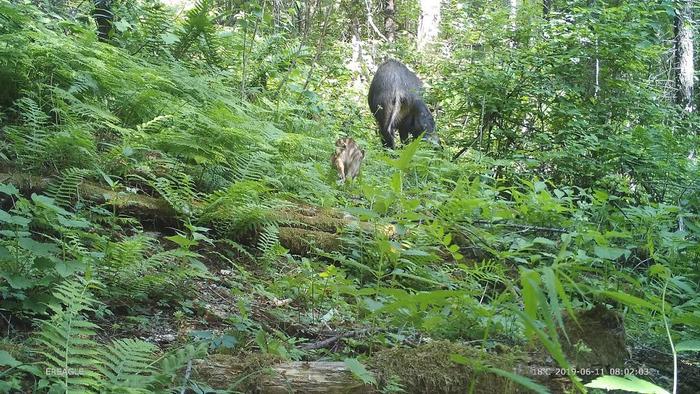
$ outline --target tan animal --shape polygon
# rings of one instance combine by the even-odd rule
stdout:
[[[364,150],[360,149],[356,142],[351,138],[341,138],[336,141],[336,149],[334,153],[331,157],[331,163],[337,170],[340,176],[340,181],[345,182],[348,177],[354,180],[359,173],[361,164],[365,154]]]

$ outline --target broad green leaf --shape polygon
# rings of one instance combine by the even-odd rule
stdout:
[[[544,182],[539,181],[534,183],[534,189],[535,193],[538,193],[543,191],[546,190],[546,183]]]
[[[390,183],[391,189],[394,193],[401,193],[402,189],[402,173],[397,171],[393,175]]]
[[[126,20],[122,19],[121,19],[117,21],[113,23],[113,24],[117,31],[122,32],[126,32],[131,26]]]
[[[547,246],[554,247],[557,245],[556,242],[546,238],[541,237],[537,237],[532,240],[533,244],[539,244]]]
[[[12,367],[16,367],[22,364],[18,361],[11,355],[6,351],[4,350],[0,350],[0,365],[3,366]]]
[[[35,286],[35,281],[20,274],[19,273],[11,274],[0,272],[0,277],[4,278],[11,287],[15,289],[27,289]]]
[[[564,335],[568,338],[568,335],[565,329],[562,317],[562,311],[560,307],[559,298],[560,294],[558,290],[561,286],[554,272],[551,267],[545,267],[543,270],[542,281],[546,288],[548,297],[551,314],[556,318],[558,325],[562,330]]]
[[[528,316],[534,319],[536,318],[537,304],[538,304],[536,292],[539,291],[540,278],[538,273],[532,270],[522,269],[521,276],[522,294],[525,312]]]
[[[657,394],[668,394],[668,391],[654,384],[630,375],[622,377],[620,376],[602,376],[585,385],[586,387],[603,389],[608,390],[623,390],[634,393]]]
[[[70,219],[68,219],[58,214],[57,218],[59,223],[60,224],[65,227],[70,228],[88,228],[90,227],[90,223],[88,221],[80,219],[76,220]]]
[[[645,300],[635,296],[626,293],[614,291],[604,291],[599,294],[616,300],[625,304],[629,306],[636,307],[642,307],[648,309],[657,311],[661,311],[660,306],[655,305]]]
[[[363,383],[368,384],[376,385],[376,380],[374,376],[366,369],[364,365],[354,358],[346,358],[344,361],[345,366],[350,370],[354,376],[360,379]]]
[[[50,256],[51,257],[41,256],[43,257],[38,257],[34,259],[33,264],[34,268],[38,270],[42,271],[54,268],[56,263],[55,262],[55,258]]]
[[[488,368],[488,371],[497,375],[507,378],[516,383],[524,387],[537,393],[544,394],[548,394],[549,392],[548,388],[535,382],[529,378],[507,371],[497,368]]]
[[[166,45],[170,45],[179,42],[179,37],[176,35],[172,33],[163,33],[162,35],[161,33],[161,38]]]
[[[700,340],[689,340],[685,341],[682,341],[675,345],[675,348],[677,352],[695,351],[700,351]]]
[[[20,247],[38,256],[42,256],[47,257],[58,250],[57,246],[55,244],[38,242],[30,238],[23,237],[19,239],[18,243]]]
[[[603,246],[596,245],[594,248],[594,252],[596,256],[603,259],[612,260],[616,260],[623,255],[631,253],[628,249],[624,249],[611,247]]]
[[[28,225],[31,221],[31,219],[26,218],[22,216],[12,215],[5,211],[0,208],[0,222],[2,222],[13,225],[21,226],[23,227]]]
[[[8,184],[0,183],[0,193],[2,193],[9,196],[13,196],[18,197],[19,195],[19,191],[14,185],[10,184]]]
[[[410,143],[402,149],[399,159],[395,163],[395,167],[400,170],[404,171],[408,169],[416,153],[421,142],[421,138],[416,138]]]
[[[0,245],[0,260],[9,260],[14,259],[14,255],[10,252],[11,251],[4,246]]]
[[[56,205],[55,200],[51,198],[46,196],[33,193],[31,196],[32,201],[38,205],[42,206],[51,210],[59,214],[66,216],[71,216],[71,213]]]
[[[197,245],[197,241],[191,240],[181,235],[177,234],[177,235],[165,237],[164,238],[173,242],[183,248],[189,248],[193,246]]]
[[[81,264],[76,261],[58,261],[55,266],[56,271],[61,277],[66,278],[84,268],[83,264]]]

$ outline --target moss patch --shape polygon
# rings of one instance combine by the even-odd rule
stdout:
[[[516,358],[512,355],[492,355],[480,349],[452,343],[448,341],[436,341],[414,348],[397,348],[384,350],[374,354],[369,363],[372,369],[378,374],[380,381],[384,384],[397,378],[405,391],[411,393],[465,393],[473,385],[476,393],[511,393],[519,391],[519,386],[505,378],[486,371],[489,366],[511,371],[516,363]],[[459,355],[461,360],[465,360],[465,365],[451,360],[452,355]]]
[[[615,367],[620,368],[624,367],[628,352],[625,345],[625,331],[622,318],[616,311],[607,309],[604,305],[600,304],[592,309],[578,313],[577,319],[578,324],[570,317],[566,317],[564,322],[569,339],[568,343],[563,335],[560,340],[567,356],[578,368],[608,368]]]
[[[298,228],[286,227],[280,227],[279,232],[279,238],[281,245],[290,250],[291,254],[302,255],[308,255],[313,245],[323,250],[328,252],[340,250],[341,243],[337,235],[321,231],[317,231]]]

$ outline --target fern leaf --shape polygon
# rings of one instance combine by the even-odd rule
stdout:
[[[98,326],[86,320],[83,314],[93,311],[97,302],[90,293],[88,289],[96,283],[76,280],[60,283],[54,292],[54,297],[60,301],[62,305],[50,304],[54,314],[49,320],[39,322],[41,328],[36,339],[39,346],[37,353],[43,357],[42,363],[45,367],[46,379],[54,385],[61,387],[66,391],[87,392],[96,391],[100,377],[92,368],[98,364],[99,355],[98,344],[91,338],[95,337]]]
[[[104,361],[99,369],[104,376],[108,379],[108,385],[111,392],[118,388],[122,390],[127,389],[131,392],[140,392],[140,390],[145,390],[152,380],[154,354],[157,348],[154,345],[144,341],[131,339],[122,339],[113,341],[107,348]]]
[[[63,171],[59,177],[52,181],[47,190],[47,195],[55,200],[57,204],[63,207],[68,207],[73,206],[73,202],[78,196],[78,187],[86,177],[90,174],[90,170],[75,168],[70,168]]]

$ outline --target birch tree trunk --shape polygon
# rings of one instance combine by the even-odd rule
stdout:
[[[693,0],[685,0],[681,2],[676,10],[674,20],[674,63],[675,87],[676,91],[675,100],[677,104],[683,108],[685,112],[689,114],[694,111],[693,91],[694,89],[694,54],[693,9]],[[696,150],[691,148],[687,158],[694,167],[697,163]],[[683,216],[679,215],[678,220],[678,229],[683,232],[685,228]],[[676,386],[672,392],[676,392]]]
[[[518,1],[516,0],[509,0],[509,18],[513,32],[516,28],[516,20],[518,8]]]
[[[420,0],[420,6],[421,12],[420,12],[417,36],[417,48],[420,52],[427,46],[435,40],[439,33],[439,26],[441,18],[441,0]]]
[[[512,33],[512,37],[509,41],[509,48],[515,48],[516,44],[515,32],[517,28],[516,22],[518,10],[518,0],[509,0],[509,15],[510,29]]]
[[[395,4],[394,0],[386,0],[385,3],[384,13],[385,15],[385,32],[387,41],[391,42],[395,42],[395,35],[397,27],[394,17],[395,17]]]
[[[694,92],[694,35],[692,23],[693,13],[693,0],[685,0],[677,10],[674,20],[674,30],[675,34],[674,49],[674,55],[676,98],[676,103],[681,106],[689,113],[694,111],[693,90]]]

